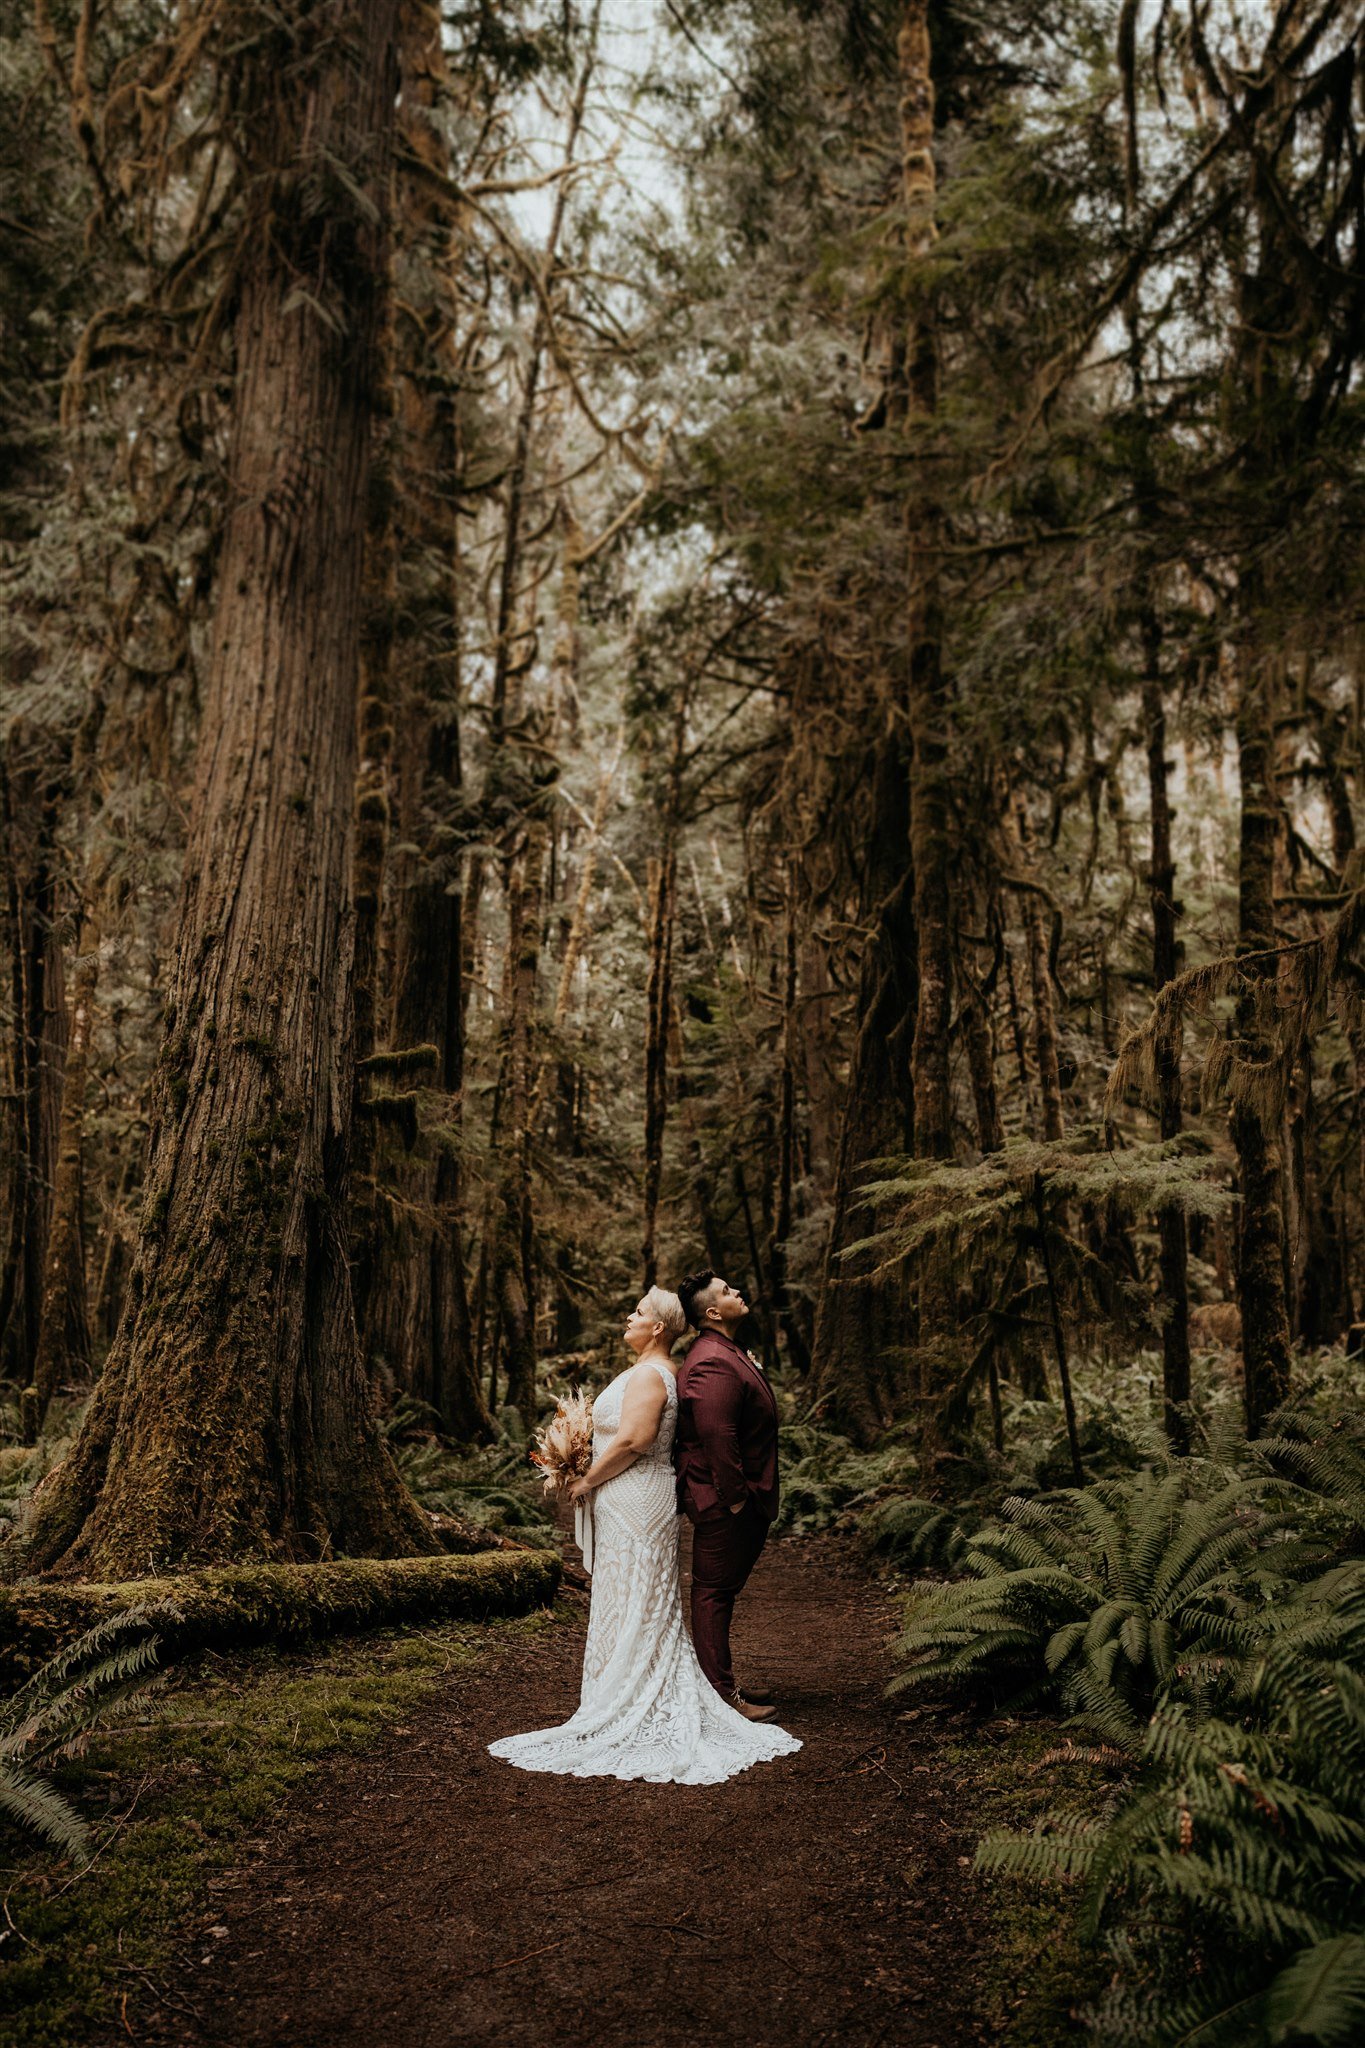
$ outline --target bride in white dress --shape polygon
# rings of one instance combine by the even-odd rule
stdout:
[[[703,1674],[683,1624],[679,1563],[680,1522],[671,1454],[677,1416],[677,1388],[669,1353],[686,1326],[678,1296],[656,1286],[641,1300],[626,1323],[625,1339],[637,1360],[610,1383],[593,1405],[593,1462],[586,1479],[575,1486],[585,1561],[592,1570],[592,1592],[579,1708],[563,1726],[507,1737],[489,1745],[490,1753],[529,1771],[689,1784],[717,1784],[751,1765],[800,1750],[801,1742],[775,1725],[751,1722],[721,1698]]]

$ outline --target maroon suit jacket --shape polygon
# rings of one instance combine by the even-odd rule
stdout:
[[[675,1444],[679,1508],[693,1522],[718,1504],[728,1510],[747,1496],[770,1523],[776,1514],[779,1495],[777,1463],[778,1415],[775,1395],[763,1372],[751,1362],[743,1349],[723,1334],[709,1330],[697,1336],[677,1370],[678,1410]]]

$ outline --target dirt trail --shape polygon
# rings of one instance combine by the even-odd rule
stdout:
[[[576,1704],[583,1621],[502,1650],[474,1674],[456,1672],[410,1733],[318,1776],[279,1816],[265,1855],[214,1896],[213,1920],[229,1932],[193,1945],[172,2009],[138,2016],[140,2041],[284,2048],[578,2048],[679,2048],[686,2042],[750,2048],[957,2048],[986,2039],[969,2012],[974,1960],[985,1937],[983,1899],[959,1863],[974,1839],[925,1721],[899,1722],[881,1698],[892,1613],[884,1595],[830,1543],[772,1544],[737,1611],[736,1667],[774,1686],[782,1723],[803,1739],[803,1751],[715,1787],[687,1788],[532,1776],[485,1756],[489,1739],[565,1719]]]

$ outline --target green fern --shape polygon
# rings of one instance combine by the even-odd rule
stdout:
[[[1285,1522],[1264,1504],[1268,1480],[1214,1471],[1184,1462],[1032,1502],[1013,1497],[1003,1505],[1003,1522],[978,1532],[960,1562],[965,1577],[948,1585],[919,1585],[909,1602],[897,1653],[907,1666],[891,1689],[937,1682],[968,1693],[1032,1704],[1046,1699],[1082,1716],[1109,1740],[1129,1749],[1139,1746],[1144,1722],[1159,1701],[1178,1693],[1204,1706],[1244,1644],[1248,1620],[1263,1602],[1257,1573],[1275,1574],[1274,1544]]]
[[[541,1479],[528,1460],[519,1417],[517,1434],[503,1426],[497,1443],[454,1448],[435,1435],[436,1412],[410,1396],[402,1396],[385,1419],[384,1430],[393,1459],[408,1490],[426,1511],[448,1515],[493,1530],[543,1530],[547,1522]],[[500,1425],[510,1411],[501,1412]]]
[[[42,1666],[0,1708],[0,1813],[77,1860],[89,1853],[86,1826],[72,1805],[39,1774],[45,1766],[81,1755],[94,1733],[137,1705],[159,1681],[157,1620],[176,1619],[176,1609],[164,1602],[133,1607],[96,1625]]]
[[[1359,1931],[1360,1899],[1365,1893],[1365,1563],[1334,1570],[1255,1618],[1228,1702],[1238,1717],[1202,1721],[1186,1703],[1159,1708],[1148,1727],[1135,1784],[1101,1815],[1047,1815],[1028,1836],[996,1831],[977,1850],[980,1868],[1079,1887],[1081,1931],[1108,1939],[1121,1975],[1095,2017],[1106,2039],[1157,2048],[1165,2044],[1331,2044],[1359,2039],[1365,2028],[1365,1939]],[[1178,1984],[1160,1965],[1179,1955]]]
[[[896,1494],[878,1501],[861,1517],[862,1534],[872,1549],[900,1563],[924,1568],[949,1570],[961,1567],[980,1522],[979,1513],[968,1504],[954,1506]]]
[[[779,1526],[801,1535],[827,1528],[845,1511],[855,1515],[874,1506],[886,1489],[904,1485],[917,1469],[917,1456],[895,1433],[875,1452],[861,1452],[847,1439],[809,1420],[785,1426],[779,1431],[782,1480]]]

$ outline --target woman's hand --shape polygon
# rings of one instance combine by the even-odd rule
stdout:
[[[568,1488],[568,1497],[571,1503],[576,1505],[588,1499],[593,1491],[593,1488],[586,1477],[573,1481]]]

